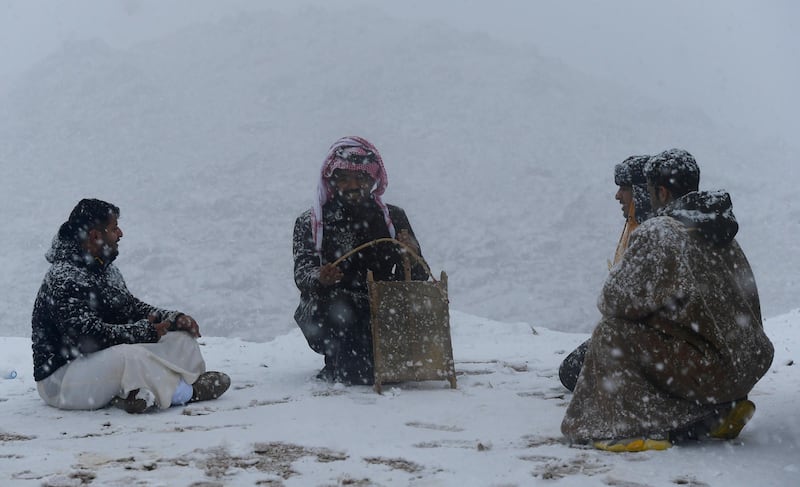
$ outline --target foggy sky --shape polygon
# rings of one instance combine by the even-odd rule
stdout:
[[[502,40],[536,46],[540,53],[590,74],[601,77],[673,105],[699,108],[720,125],[746,128],[758,137],[780,137],[790,143],[800,127],[795,115],[800,109],[796,86],[800,85],[800,36],[796,25],[800,16],[800,4],[789,0],[719,0],[700,2],[688,0],[665,2],[633,0],[548,2],[517,0],[496,0],[491,3],[477,0],[380,2],[302,0],[261,2],[254,0],[232,0],[224,2],[205,0],[75,0],[70,2],[5,0],[0,5],[0,90],[5,90],[22,71],[62,45],[64,41],[100,38],[113,46],[122,47],[163,35],[190,24],[217,19],[252,9],[300,10],[315,5],[330,9],[373,7],[399,17],[441,22],[469,31],[480,32]],[[359,25],[343,25],[342,29],[357,30]]]
[[[613,57],[593,58],[592,53],[615,53],[647,43],[622,42],[655,25],[650,50],[692,44],[687,25],[703,24],[696,13],[674,12],[644,26],[603,13],[610,21],[571,5],[514,11],[481,7],[426,7],[420,2],[404,4],[399,21],[375,9],[320,10],[320,6],[285,7],[286,15],[248,13],[239,17],[228,3],[224,15],[214,2],[73,1],[68,7],[52,3],[0,3],[5,25],[0,37],[19,39],[15,49],[2,49],[7,85],[16,87],[0,106],[3,223],[9,228],[3,259],[9,298],[0,311],[0,320],[22,335],[39,276],[29,265],[45,265],[41,256],[65,208],[85,195],[104,197],[126,208],[132,265],[127,271],[133,287],[177,303],[196,302],[197,312],[224,333],[232,315],[256,339],[270,338],[265,325],[289,326],[296,296],[291,281],[288,242],[295,212],[310,203],[302,182],[314,181],[319,152],[343,133],[369,133],[392,163],[392,199],[412,214],[429,258],[453,277],[452,298],[460,310],[502,320],[531,320],[554,329],[586,331],[596,322],[595,301],[619,214],[608,169],[630,153],[648,153],[672,146],[688,148],[702,161],[705,187],[727,189],[735,196],[742,243],[757,270],[766,317],[796,307],[793,242],[800,236],[800,212],[785,204],[793,190],[787,175],[797,151],[730,126],[748,124],[766,133],[789,129],[776,116],[791,115],[792,97],[776,113],[758,112],[760,97],[781,95],[777,90],[752,91],[745,96],[723,96],[730,85],[713,86],[710,75],[693,69],[706,64],[641,57],[639,68],[614,72]],[[256,240],[267,243],[259,258],[260,276],[248,281],[252,261],[230,257],[250,253],[249,239],[230,239],[232,227],[251,234],[252,209],[260,207]],[[470,208],[470,221],[494,230],[478,235],[459,219],[446,235],[439,231],[459,208]],[[725,65],[727,78],[738,64],[721,62],[736,50],[731,46],[703,59]],[[489,205],[476,205],[470,190],[488,185],[494,196]],[[748,117],[708,117],[719,109],[748,111]],[[159,226],[192,238],[159,239]],[[192,198],[175,192],[174,186],[191,180]],[[484,162],[505,163],[508,171],[485,171]],[[642,81],[651,74],[672,81],[649,85]],[[696,99],[681,96],[677,80],[684,82]],[[157,256],[174,254],[169,271]],[[567,64],[568,56],[585,56],[587,63]],[[191,288],[185,286],[184,269],[195,276]],[[23,71],[54,49],[55,53],[32,69]],[[516,276],[514,282],[493,279],[503,273]],[[297,182],[298,191],[286,191],[286,182]],[[651,72],[640,66],[644,62],[658,64]],[[711,50],[720,37],[699,46]],[[181,25],[202,24],[173,34]],[[238,292],[236,300],[214,300]],[[287,166],[276,161],[307,161]],[[253,0],[239,0],[240,10]]]

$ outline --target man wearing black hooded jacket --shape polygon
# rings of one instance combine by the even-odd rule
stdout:
[[[40,396],[50,405],[63,409],[98,409],[113,402],[130,413],[143,412],[152,405],[163,409],[178,404],[216,398],[228,388],[231,379],[219,372],[207,372],[196,339],[200,334],[198,324],[188,315],[155,307],[139,300],[129,292],[121,273],[114,264],[123,233],[118,224],[119,208],[109,203],[95,199],[82,199],[73,210],[68,219],[60,228],[46,257],[52,265],[45,276],[36,299],[32,316],[32,330],[34,374]]]

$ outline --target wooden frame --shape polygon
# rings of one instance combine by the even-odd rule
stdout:
[[[374,281],[371,271],[368,276],[374,360],[374,390],[382,394],[382,384],[411,381],[448,380],[451,388],[456,389],[456,379],[452,349],[449,315],[449,304],[446,273],[442,272],[440,281]],[[406,268],[406,276],[410,276],[410,269]]]

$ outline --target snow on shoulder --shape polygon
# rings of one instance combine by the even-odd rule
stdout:
[[[566,445],[558,429],[569,397],[556,376],[561,359],[588,336],[551,331],[536,324],[500,323],[453,311],[451,319],[459,389],[451,390],[447,381],[399,384],[379,395],[366,386],[331,385],[312,379],[323,361],[308,349],[299,329],[265,344],[215,337],[200,339],[209,368],[227,371],[234,381],[230,391],[219,400],[135,416],[116,409],[74,412],[50,408],[39,399],[31,373],[30,339],[0,337],[0,368],[17,370],[15,379],[0,379],[0,484],[5,485],[193,485],[490,485],[639,486],[794,485],[800,470],[800,415],[796,414],[800,390],[800,318],[799,310],[768,320],[766,329],[776,348],[774,365],[750,395],[758,410],[737,441],[679,445],[667,451],[630,454],[614,454]]]

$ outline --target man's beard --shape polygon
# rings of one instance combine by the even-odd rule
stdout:
[[[119,253],[117,245],[113,247],[108,244],[104,244],[102,247],[103,260],[107,263],[113,262],[117,257]]]
[[[362,206],[368,203],[370,200],[369,194],[364,192],[360,190],[349,190],[341,193],[337,192],[336,196],[339,201],[348,206]]]

